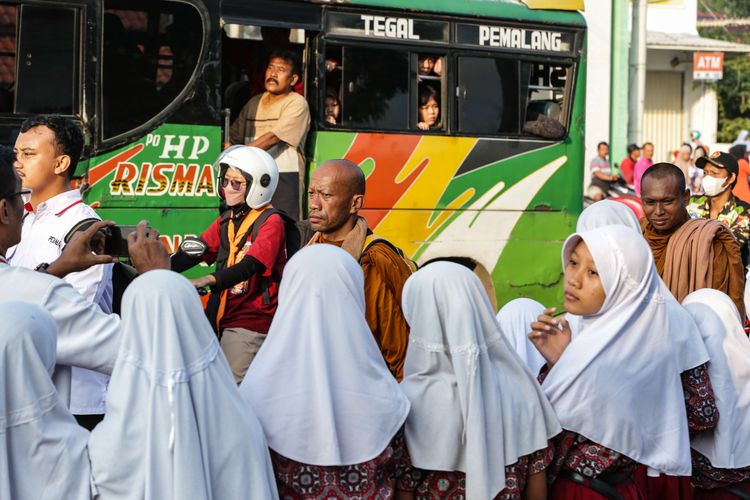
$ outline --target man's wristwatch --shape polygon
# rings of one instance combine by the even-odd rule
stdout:
[[[39,272],[46,273],[47,273],[47,270],[50,265],[49,263],[42,263],[37,266],[36,266],[34,270]]]

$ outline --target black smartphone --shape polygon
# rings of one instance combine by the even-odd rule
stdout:
[[[122,225],[124,226],[113,226],[105,228],[105,247],[104,251],[108,255],[119,257],[129,257],[128,246],[128,241],[127,239],[130,234],[136,231],[136,226]]]

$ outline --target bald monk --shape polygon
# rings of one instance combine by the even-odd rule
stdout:
[[[412,270],[393,245],[381,238],[374,238],[366,220],[357,214],[363,207],[366,183],[364,173],[355,163],[345,160],[332,160],[324,163],[313,173],[308,190],[309,206],[309,220],[315,232],[309,244],[327,243],[338,246],[354,257],[360,264],[364,273],[366,318],[390,371],[398,381],[402,380],[404,359],[407,347],[409,330],[401,309],[402,289]]]
[[[715,220],[691,219],[686,209],[690,196],[690,191],[686,189],[684,175],[678,167],[669,163],[658,163],[646,170],[642,178],[641,195],[645,218],[641,219],[641,229],[653,252],[657,271],[677,300],[681,301],[689,293],[699,288],[712,288],[723,292],[731,298],[744,318],[745,312],[743,297],[745,280],[739,243],[725,226]]]

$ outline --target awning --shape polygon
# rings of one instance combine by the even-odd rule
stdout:
[[[750,45],[730,42],[726,41],[702,37],[696,34],[679,34],[649,31],[647,33],[647,48],[657,50],[703,51],[712,52],[739,53],[750,53]]]

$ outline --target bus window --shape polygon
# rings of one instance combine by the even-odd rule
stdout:
[[[550,139],[559,139],[565,136],[567,126],[565,108],[566,83],[570,80],[569,76],[571,68],[552,64],[527,62],[522,64],[522,78],[526,102],[525,111],[525,122],[523,128],[524,133]]]
[[[490,57],[462,56],[458,58],[458,130],[462,133],[490,135],[519,133],[519,118],[518,103],[519,93],[518,62],[514,60]]]
[[[158,1],[104,0],[102,73],[103,83],[102,122],[104,139],[111,138],[143,125],[170,104],[189,82],[199,60],[203,37],[203,27],[200,15],[194,7],[186,3],[162,0]]]
[[[0,4],[0,113],[13,113],[13,106],[15,82],[16,38],[16,6]]]
[[[17,73],[16,77],[15,112],[32,114],[43,113],[53,113],[71,115],[78,113],[78,94],[80,86],[78,81],[79,43],[79,24],[80,12],[77,8],[51,6],[23,5],[20,9],[20,20]]]
[[[445,120],[443,118],[446,108],[444,99],[445,93],[444,77],[445,57],[437,54],[417,54],[417,128],[424,131],[435,131],[444,129]]]
[[[401,50],[352,47],[344,47],[341,68],[342,89],[341,112],[343,126],[358,129],[393,130],[407,130],[409,120],[409,53]]]

